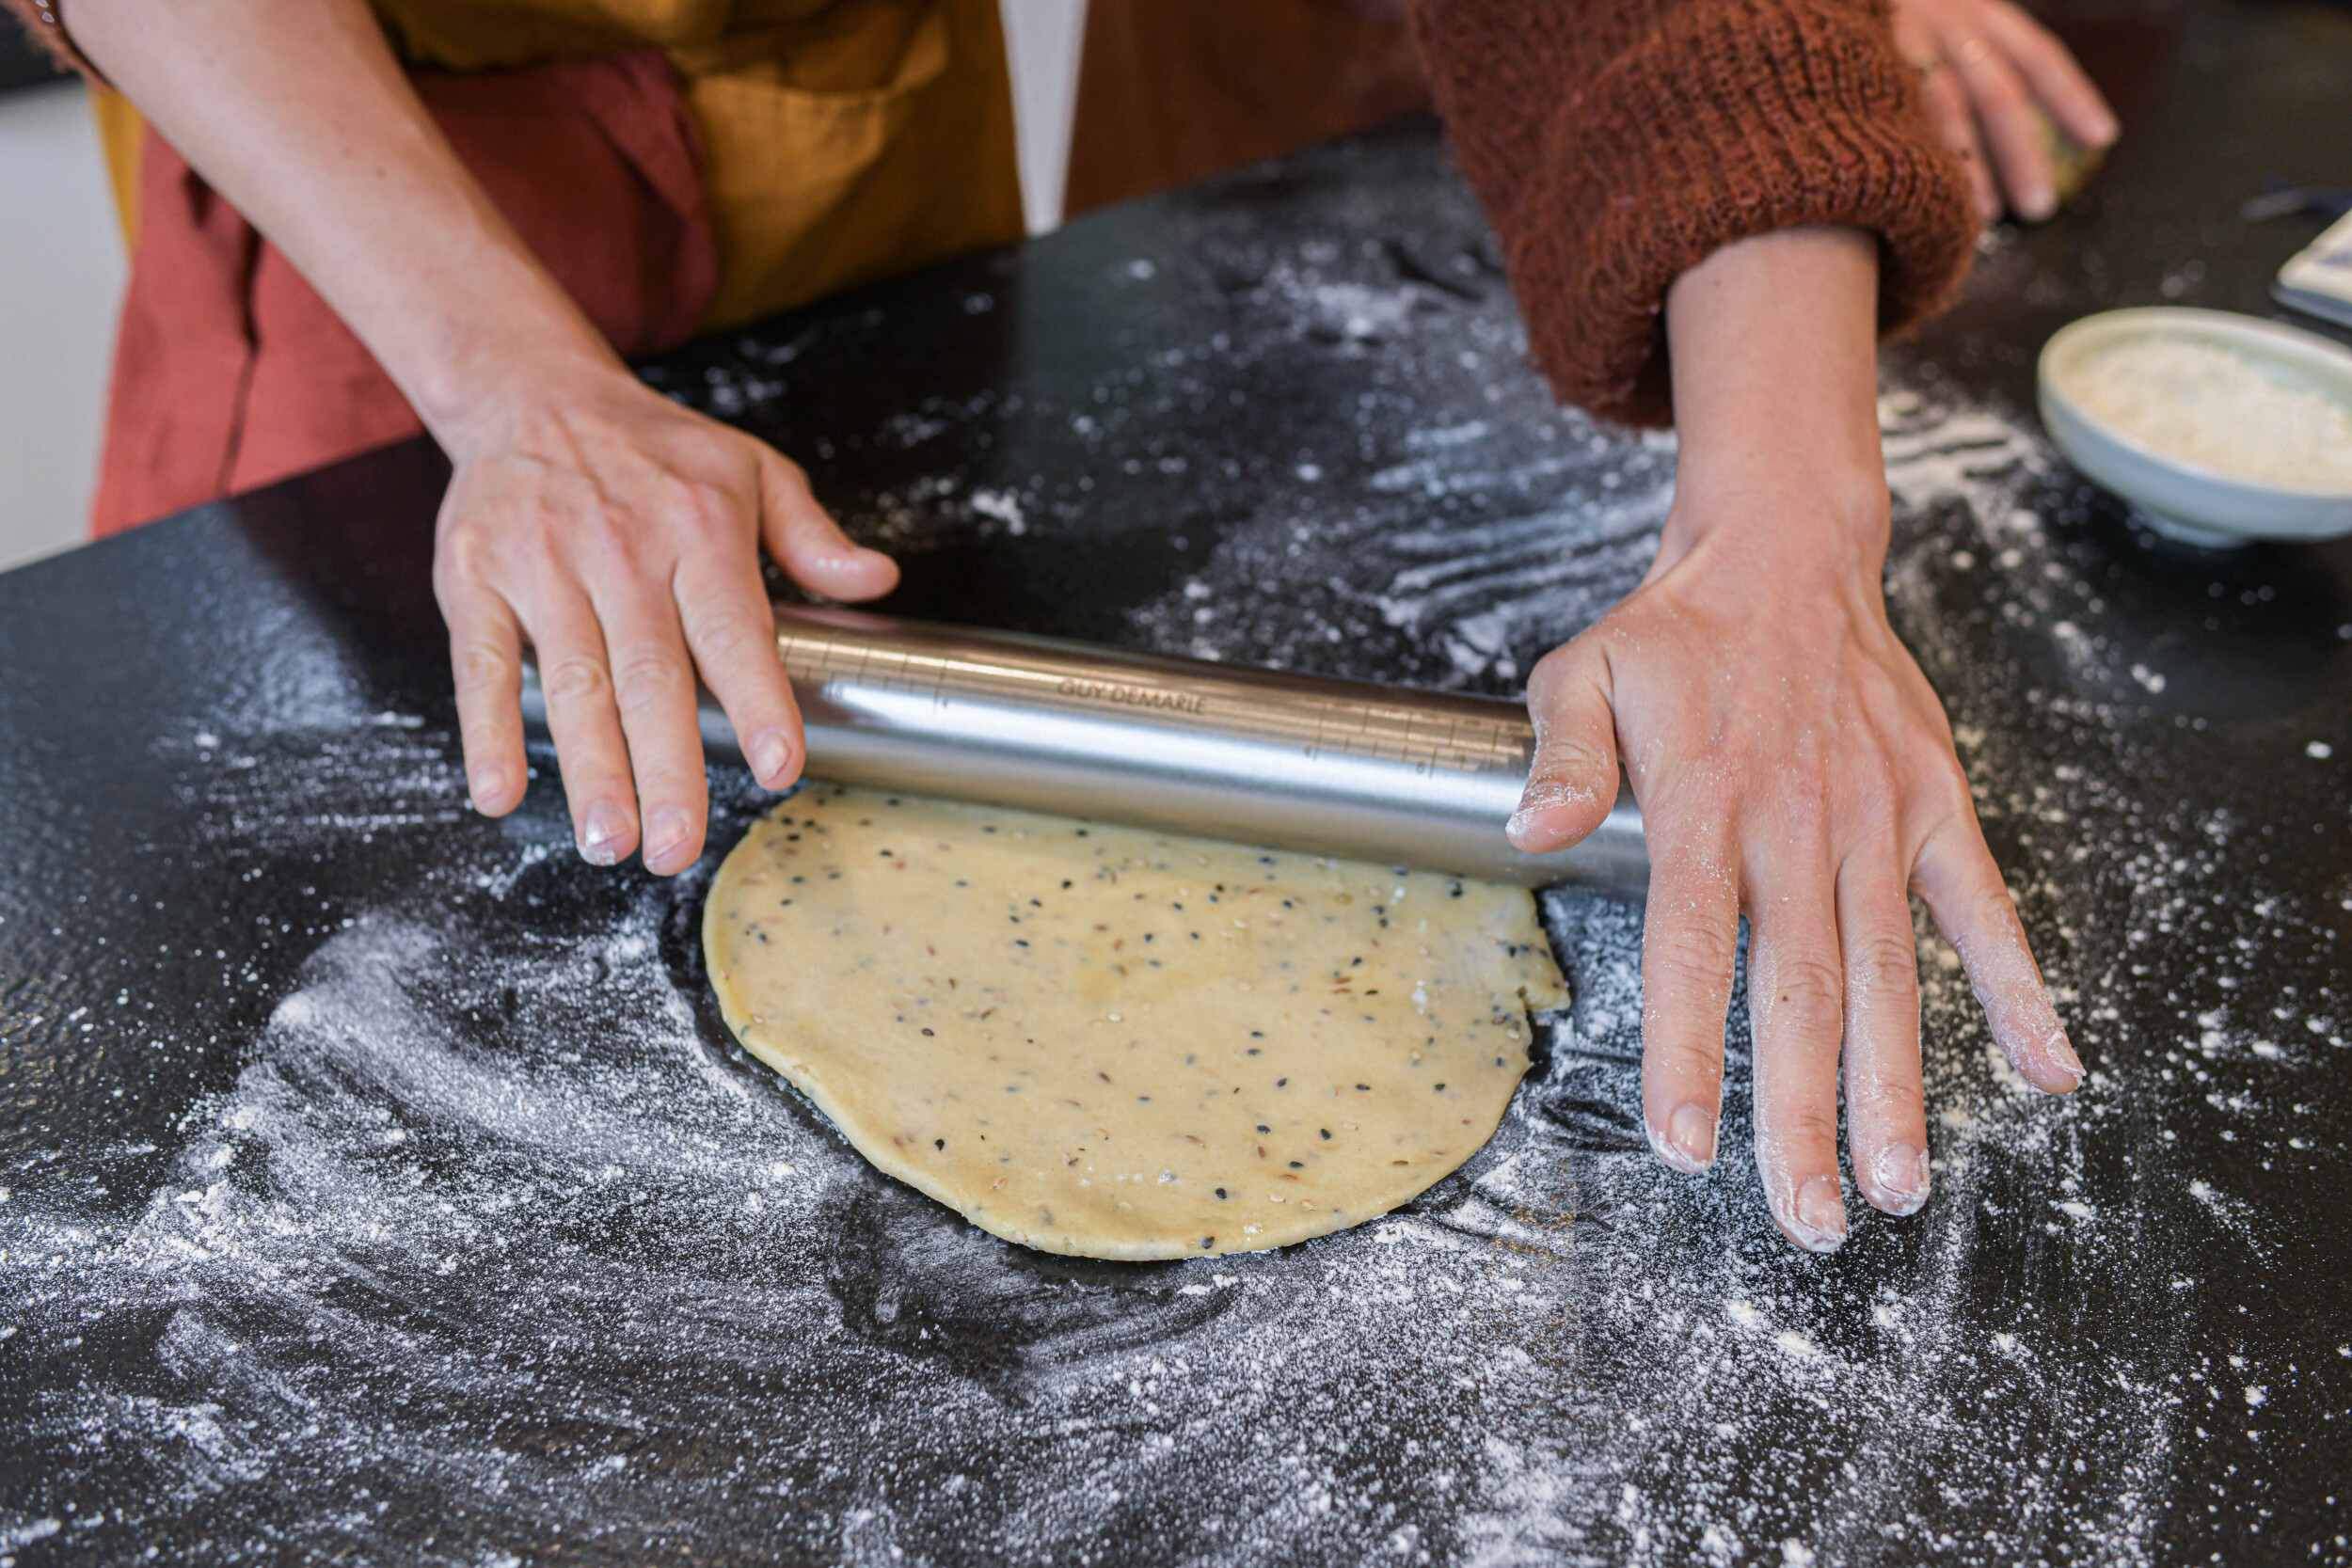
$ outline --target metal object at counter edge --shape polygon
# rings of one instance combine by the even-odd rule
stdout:
[[[1647,888],[1648,863],[1638,811],[1624,787],[1603,826],[1571,849],[1538,856],[1515,849],[1503,835],[1534,751],[1534,732],[1519,704],[1132,652],[1102,645],[824,608],[776,606],[778,649],[804,719],[809,776],[830,782],[902,790],[1534,886],[1576,883],[1638,896]],[[740,761],[733,728],[707,691],[699,705],[707,752]],[[528,724],[544,735],[546,707],[534,667],[526,665],[522,708]]]

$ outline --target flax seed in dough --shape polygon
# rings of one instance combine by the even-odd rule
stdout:
[[[1055,1252],[1129,1260],[1278,1247],[1364,1221],[1408,1200],[1457,1167],[1492,1134],[1527,1064],[1529,1009],[1562,1006],[1565,988],[1524,889],[917,797],[818,785],[784,801],[731,851],[711,890],[703,923],[708,970],[725,1018],[746,1047],[804,1092],[870,1162],[1008,1240]]]

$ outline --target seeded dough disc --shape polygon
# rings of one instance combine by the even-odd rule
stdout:
[[[1457,1167],[1492,1134],[1527,1064],[1528,1008],[1562,1006],[1565,991],[1525,890],[994,808],[817,786],[786,800],[750,831],[723,864],[704,911],[707,965],[725,1019],[746,1047],[804,1092],[870,1162],[1009,1241],[1057,1253],[1141,1260],[1276,1247],[1361,1222],[1406,1202]]]

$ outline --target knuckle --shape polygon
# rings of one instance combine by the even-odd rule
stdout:
[[[633,562],[637,544],[625,509],[617,502],[596,499],[560,510],[541,509],[526,524],[516,530],[514,544],[518,565],[532,576],[576,576],[572,562],[609,565]]]
[[[1548,705],[1562,685],[1569,679],[1577,660],[1576,644],[1570,643],[1557,646],[1543,656],[1530,671],[1528,685],[1528,700],[1531,710],[1538,709]]]
[[[2014,899],[2005,883],[1995,875],[1990,875],[1963,899],[1970,923],[1981,929],[2022,939],[2022,924]]]
[[[628,514],[616,507],[598,506],[584,518],[577,532],[581,545],[606,581],[626,581],[641,575],[648,546]],[[542,544],[543,557],[551,562],[566,553],[564,546],[550,533]]]
[[[1826,781],[1819,772],[1790,781],[1772,808],[1772,818],[1786,841],[1798,846],[1818,846],[1827,839],[1832,815]]]
[[[497,691],[513,681],[516,668],[511,659],[498,649],[484,644],[473,644],[459,648],[453,660],[454,688],[461,697]]]
[[[1969,830],[1974,821],[1974,800],[1966,776],[1955,760],[1947,755],[1937,762],[1916,771],[1900,788],[1906,822],[1915,823],[1915,835],[1922,845],[1955,830]]]
[[[1941,766],[1933,768],[1926,787],[1926,797],[1946,820],[1973,827],[1976,817],[1975,796],[1966,773],[1959,765],[1947,741]]]
[[[1843,1017],[1843,978],[1839,966],[1819,956],[1809,954],[1776,958],[1765,973],[1751,981],[1763,980],[1755,999],[1764,1026],[1772,1032],[1807,1037],[1835,1037],[1841,1032]]]
[[[1890,931],[1873,933],[1858,941],[1847,957],[1847,982],[1857,995],[1891,998],[1911,992],[1916,986],[1915,950],[1911,933],[1906,929],[1899,934]]]
[[[506,746],[505,734],[494,725],[479,723],[463,727],[461,734],[462,744],[469,758],[495,755]]]
[[[1925,1120],[1925,1099],[1920,1076],[1915,1066],[1912,1071],[1879,1075],[1861,1093],[1879,1127],[1905,1131],[1923,1125]]]
[[[446,609],[453,596],[495,579],[497,558],[495,544],[479,529],[461,526],[445,532],[435,549],[432,565],[432,581],[438,598]]]
[[[721,487],[700,481],[673,476],[664,480],[658,504],[660,513],[671,526],[692,535],[706,535],[723,530],[733,510],[730,498]]]
[[[1537,777],[1576,781],[1590,780],[1605,768],[1613,772],[1613,761],[1600,749],[1577,736],[1546,734],[1540,737],[1531,762],[1531,773]]]
[[[763,625],[741,613],[713,612],[691,620],[688,628],[689,640],[706,667],[746,662],[766,644],[772,644],[774,633],[772,623]]]
[[[1734,819],[1745,796],[1748,771],[1733,747],[1723,747],[1719,761],[1709,766],[1683,766],[1670,777],[1656,780],[1651,792],[1656,799],[1664,834],[1662,845],[1690,858],[1714,862],[1730,852],[1724,842],[1724,826]]]
[[[775,480],[789,489],[806,493],[809,487],[805,469],[794,460],[779,451],[769,449],[766,455]]]
[[[542,685],[550,701],[581,704],[592,703],[607,695],[610,689],[610,676],[601,662],[582,654],[558,659],[541,669]]]
[[[1645,934],[1642,960],[1645,992],[1655,999],[1664,988],[1683,989],[1703,984],[1710,991],[1726,985],[1736,955],[1737,930],[1708,923],[1675,923],[1653,927]]]
[[[1881,749],[1871,747],[1858,748],[1854,756],[1843,768],[1838,782],[1842,815],[1852,830],[1849,836],[1883,837],[1896,818],[1903,791],[1898,770]]]
[[[2019,80],[2006,63],[1994,58],[1988,58],[1972,76],[1972,90],[1979,103],[1990,113],[2006,117],[2024,112],[2026,106],[2026,95]]]
[[[1956,800],[1947,796],[1934,797],[1915,806],[1917,826],[1909,832],[1916,846],[1913,860],[1914,885],[1934,885],[1957,895],[1987,881],[1999,882],[2000,876],[1964,791]]]
[[[1645,1018],[1643,1040],[1644,1065],[1651,1073],[1686,1082],[1695,1081],[1704,1085],[1719,1082],[1721,1071],[1719,1042],[1667,1028],[1656,1027]]]
[[[1826,1105],[1808,1100],[1775,1107],[1769,1117],[1778,1141],[1785,1148],[1795,1149],[1828,1149],[1834,1153],[1836,1144],[1837,1117],[1834,1101]]]
[[[451,605],[453,594],[469,587],[479,578],[473,568],[475,549],[469,541],[445,535],[435,549],[431,569],[431,581],[437,599],[445,610]]]
[[[665,652],[644,651],[628,655],[619,664],[613,674],[616,700],[623,713],[640,713],[674,693],[684,679],[679,660]]]
[[[684,803],[692,798],[702,780],[700,753],[694,754],[695,768],[690,769],[682,760],[665,749],[645,749],[632,754],[632,770],[638,791],[650,815],[656,802]],[[690,819],[695,815],[690,810]]]

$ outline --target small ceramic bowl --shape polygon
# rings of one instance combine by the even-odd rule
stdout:
[[[2102,313],[2074,322],[2050,338],[2038,361],[2040,416],[2055,444],[2084,475],[2124,499],[2146,524],[2170,538],[2206,547],[2229,547],[2255,540],[2318,540],[2352,534],[2352,490],[2300,488],[2263,483],[2190,463],[2127,436],[2086,408],[2078,390],[2083,369],[2099,354],[2132,340],[2161,336],[2226,349],[2278,384],[2335,398],[2352,412],[2352,352],[2320,336],[2279,324],[2228,312],[2185,309],[2136,309]]]

